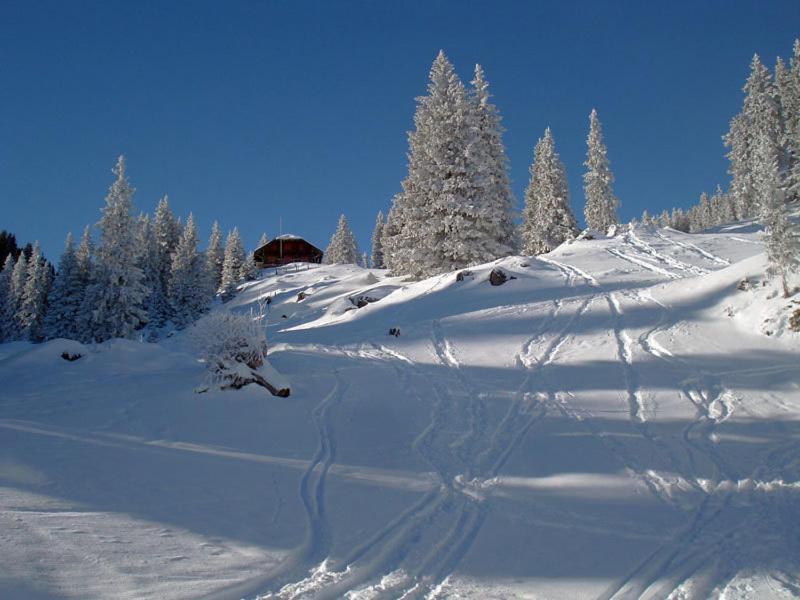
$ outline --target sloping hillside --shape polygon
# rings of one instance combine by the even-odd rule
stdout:
[[[775,296],[772,285],[762,286],[763,259],[757,230],[741,225],[703,235],[637,228],[608,239],[577,241],[539,258],[512,257],[473,269],[458,282],[454,272],[412,284],[352,266],[332,266],[263,277],[216,310],[258,311],[260,298],[271,297],[267,316],[271,363],[291,381],[292,397],[279,400],[252,386],[236,392],[194,393],[205,373],[180,334],[158,345],[117,340],[90,349],[67,341],[0,345],[0,598],[360,598],[780,598],[800,595],[800,541],[792,524],[800,522],[800,334],[788,330],[788,316],[800,303]],[[498,267],[514,278],[499,287],[488,284],[489,272]],[[59,358],[64,350],[84,356],[72,363]]]

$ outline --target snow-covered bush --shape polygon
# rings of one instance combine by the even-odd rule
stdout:
[[[189,332],[189,338],[193,348],[204,360],[215,379],[223,381],[234,379],[240,371],[239,365],[245,365],[254,370],[263,365],[267,349],[266,335],[262,326],[257,319],[250,315],[225,312],[214,312],[199,319]]]

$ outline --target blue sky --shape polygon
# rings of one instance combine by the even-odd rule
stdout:
[[[467,82],[477,61],[483,65],[504,120],[514,193],[521,203],[534,144],[549,125],[569,175],[573,208],[582,220],[582,176],[589,111],[595,106],[602,120],[624,218],[694,202],[700,192],[728,182],[721,136],[741,103],[741,88],[755,51],[771,66],[778,54],[788,59],[794,38],[800,36],[800,1],[620,2],[333,1],[321,2],[92,1],[56,2],[6,0],[0,4],[0,228],[14,231],[20,241],[40,239],[49,258],[56,259],[66,233],[97,221],[117,154],[126,154],[137,209],[150,212],[165,192],[178,215],[193,212],[205,239],[215,218],[225,230],[238,225],[248,246],[254,245],[263,230],[274,236],[282,217],[283,231],[297,233],[324,248],[342,211],[347,215],[362,246],[366,248],[377,210],[386,210],[406,171],[406,132],[411,128],[416,96],[424,93],[430,64],[441,47]]]

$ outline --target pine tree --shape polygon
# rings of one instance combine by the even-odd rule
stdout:
[[[800,38],[794,41],[793,54],[790,64],[787,77],[783,77],[777,82],[779,89],[781,109],[782,109],[785,134],[784,141],[788,159],[786,180],[787,196],[789,200],[800,198]]]
[[[395,273],[421,277],[488,260],[510,253],[513,233],[510,218],[507,178],[503,179],[505,160],[500,139],[499,117],[488,100],[487,87],[480,71],[476,77],[476,91],[470,98],[444,53],[440,52],[431,68],[427,95],[419,98],[414,118],[415,130],[409,134],[408,174],[403,183],[403,192],[394,197],[388,233],[381,238],[384,243],[384,261]]]
[[[734,208],[729,195],[725,193],[718,184],[714,195],[711,199],[714,226],[733,222],[736,218]]]
[[[244,251],[238,229],[234,228],[227,236],[222,272],[221,281],[219,291],[224,297],[228,297],[233,294],[241,278],[241,271],[244,260]]]
[[[15,262],[12,273],[8,306],[8,320],[9,334],[7,339],[14,340],[22,339],[22,325],[20,321],[20,310],[29,269],[29,262],[25,253],[21,252]]]
[[[155,240],[159,276],[148,303],[151,308],[152,324],[157,327],[161,326],[168,320],[172,318],[172,309],[168,298],[169,282],[172,266],[172,256],[176,249],[182,233],[180,222],[174,215],[169,205],[168,196],[165,195],[159,202],[156,209],[153,225],[153,233]]]
[[[12,339],[12,333],[15,328],[13,300],[12,295],[12,277],[14,269],[15,261],[14,257],[12,253],[7,253],[4,263],[3,268],[0,272],[0,343]]]
[[[336,231],[331,238],[330,242],[325,252],[324,256],[326,264],[357,264],[359,255],[355,238],[350,228],[345,215],[341,214],[339,219]]]
[[[222,242],[222,234],[218,222],[214,221],[207,249],[205,254],[207,275],[212,297],[220,287],[222,279],[222,274],[225,252]]]
[[[597,112],[593,109],[590,116],[590,132],[587,140],[588,150],[585,164],[587,171],[584,175],[584,189],[586,200],[584,211],[585,220],[588,227],[605,233],[610,226],[618,222],[617,209],[620,201],[614,196],[612,186],[614,179],[607,156],[607,151],[603,140],[601,124],[597,116]]]
[[[405,268],[408,252],[406,241],[401,235],[403,222],[403,213],[405,202],[402,192],[395,195],[392,199],[392,204],[381,232],[381,245],[383,253],[383,261],[384,267],[392,271],[394,275],[401,274]]]
[[[85,284],[74,246],[71,232],[67,237],[64,251],[59,262],[59,267],[48,298],[48,309],[44,324],[45,335],[49,338],[57,338],[80,339],[80,312],[85,292]]]
[[[577,224],[569,204],[569,195],[565,168],[556,151],[551,131],[547,127],[543,137],[539,139],[534,152],[534,161],[530,168],[531,179],[525,193],[525,205],[522,218],[522,249],[524,254],[539,254],[548,252],[567,240],[573,238],[578,232]]]
[[[256,279],[258,275],[258,269],[255,263],[255,258],[253,252],[245,252],[244,255],[240,272],[240,280],[247,281],[252,281]]]
[[[47,307],[47,298],[51,283],[47,264],[42,256],[39,243],[35,242],[33,249],[33,253],[28,263],[27,276],[23,287],[17,314],[17,320],[19,325],[21,338],[33,341],[41,341],[44,337],[44,330],[43,326]]]
[[[699,230],[703,230],[715,225],[713,213],[709,195],[705,191],[701,193],[698,206],[699,226]]]
[[[383,212],[379,211],[373,231],[371,239],[372,252],[371,255],[371,264],[372,268],[377,269],[385,268],[382,239],[383,231],[385,224]]]
[[[756,147],[761,136],[765,136],[779,158],[783,152],[780,142],[782,126],[780,108],[775,87],[769,69],[762,64],[758,55],[754,55],[750,65],[750,73],[743,89],[745,93],[742,111],[732,120],[729,132],[724,139],[726,146],[730,148],[728,156],[730,163],[729,172],[732,178],[729,192],[734,201],[736,213],[739,220],[757,215],[759,208],[755,197]]]
[[[174,321],[179,328],[183,328],[199,317],[208,307],[210,299],[204,257],[198,250],[198,238],[193,216],[190,214],[181,237],[172,258],[171,272],[169,282],[169,297]]]
[[[649,227],[654,227],[654,220],[650,213],[645,209],[642,214],[640,219],[642,226]]]
[[[784,193],[780,185],[780,176],[777,153],[773,142],[767,133],[762,133],[755,148],[756,169],[754,175],[756,199],[760,207],[761,221],[765,229],[764,244],[769,264],[768,272],[771,276],[779,276],[784,296],[789,298],[788,274],[797,271],[800,266],[800,233],[797,226],[790,221],[785,209]]]
[[[148,322],[154,325],[160,324],[164,312],[158,295],[160,288],[161,279],[159,250],[155,234],[155,229],[148,215],[142,213],[136,222],[135,241],[135,248],[136,264],[141,270],[143,274],[142,284],[149,290],[144,306],[148,316]]]
[[[97,251],[91,279],[82,307],[90,316],[87,337],[98,342],[117,337],[132,337],[136,329],[148,321],[144,303],[149,291],[142,283],[143,275],[141,269],[136,265],[134,220],[131,213],[134,190],[127,180],[124,157],[120,156],[113,172],[117,177],[109,190],[99,223],[101,238]]]
[[[256,247],[256,248],[260,248],[264,246],[269,243],[270,240],[266,233],[262,233],[257,246]]]
[[[468,150],[468,155],[478,159],[475,171],[470,175],[477,180],[478,191],[477,199],[483,206],[482,214],[477,224],[484,229],[482,256],[476,257],[474,262],[486,262],[512,253],[514,248],[515,227],[513,222],[514,198],[511,191],[508,173],[508,161],[502,137],[504,131],[499,110],[490,100],[489,85],[481,65],[477,64],[475,68],[472,91],[470,98],[473,115],[473,126],[476,131],[473,144]]]

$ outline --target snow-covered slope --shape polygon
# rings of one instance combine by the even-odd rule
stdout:
[[[250,284],[219,310],[258,311],[259,300],[269,296],[270,362],[292,382],[291,398],[274,398],[254,386],[235,392],[192,393],[205,375],[180,334],[160,344],[115,341],[91,348],[59,340],[36,346],[20,343],[0,345],[0,597],[5,598],[503,598],[780,598],[800,595],[800,445],[800,334],[788,330],[789,310],[800,306],[762,285],[763,259],[757,230],[741,225],[702,235],[638,228],[609,239],[574,242],[540,258],[512,257],[475,268],[460,282],[452,273],[413,283],[351,266],[329,266],[268,277]],[[515,277],[499,287],[488,285],[488,273],[497,266]],[[60,359],[63,351],[85,355],[72,363]]]

